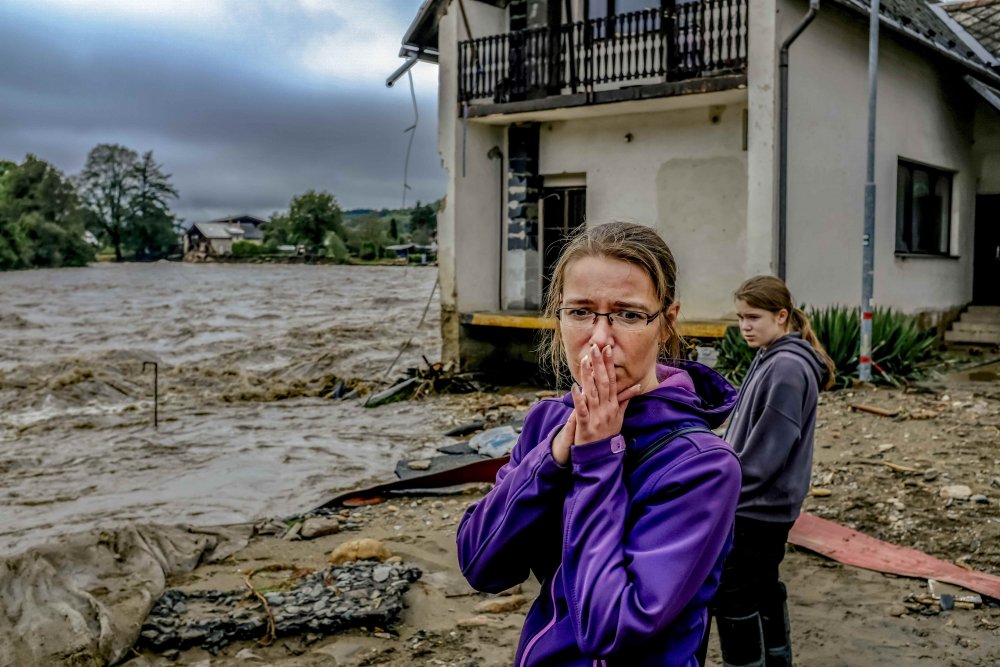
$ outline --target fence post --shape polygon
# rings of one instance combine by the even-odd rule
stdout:
[[[143,361],[142,371],[145,372],[146,368],[151,365],[154,370],[154,428],[158,428],[158,363],[154,361]]]

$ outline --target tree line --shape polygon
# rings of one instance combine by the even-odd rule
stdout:
[[[175,217],[170,210],[169,201],[178,197],[177,191],[150,151],[140,154],[119,144],[99,144],[89,152],[83,169],[79,174],[68,177],[49,163],[29,154],[20,164],[0,159],[0,270],[41,267],[82,266],[94,260],[98,244],[111,249],[119,262],[127,256],[139,260],[163,257],[176,248]]]
[[[378,211],[369,209],[343,211],[334,196],[330,192],[310,190],[292,198],[287,211],[273,214],[263,228],[264,244],[255,248],[244,242],[234,245],[234,254],[260,254],[274,252],[280,246],[300,246],[311,256],[330,258],[343,263],[353,258],[369,260],[396,256],[386,248],[394,244],[411,243],[428,246],[437,236],[436,212],[438,203],[422,205],[419,200],[414,208],[394,210],[383,209]]]
[[[50,164],[29,153],[21,163],[0,160],[0,270],[85,265],[94,260],[99,247],[114,253],[115,261],[158,259],[181,251],[178,237],[179,221],[170,209],[170,202],[178,198],[178,191],[150,150],[141,154],[119,144],[99,144],[89,152],[81,173],[69,177]],[[333,195],[325,191],[310,190],[292,198],[286,211],[273,214],[264,226],[264,245],[241,242],[234,244],[234,254],[252,255],[275,252],[278,246],[302,247],[310,256],[327,257],[343,262],[356,258],[367,260],[396,255],[386,247],[399,243],[430,244],[436,237],[436,212],[439,202],[396,210],[357,210],[344,212]]]

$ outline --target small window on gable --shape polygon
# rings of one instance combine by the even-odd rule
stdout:
[[[899,159],[898,163],[897,188],[896,254],[949,255],[950,246],[953,172]]]

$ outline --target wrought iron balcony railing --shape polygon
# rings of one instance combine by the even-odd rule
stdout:
[[[700,0],[689,2],[679,1],[670,9],[651,9],[571,23],[536,28],[462,41],[458,46],[459,101],[490,100],[499,103],[584,91],[621,82],[646,83],[687,79],[744,71],[747,63],[747,0]]]

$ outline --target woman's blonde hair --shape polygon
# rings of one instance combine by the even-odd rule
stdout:
[[[788,325],[790,330],[797,332],[817,351],[828,370],[828,378],[824,388],[828,389],[833,386],[836,374],[836,366],[817,337],[806,314],[800,309],[795,307],[789,289],[781,279],[774,276],[760,275],[747,280],[734,292],[734,299],[743,301],[751,307],[761,309],[776,314],[784,308],[788,313]]]
[[[567,267],[573,261],[587,257],[603,257],[622,261],[640,268],[650,277],[655,290],[663,337],[660,354],[672,358],[680,357],[682,340],[676,330],[674,320],[666,311],[675,300],[677,271],[676,264],[671,251],[663,239],[650,227],[632,223],[616,221],[592,227],[581,227],[569,237],[554,268],[545,301],[545,316],[556,319],[555,329],[548,334],[542,345],[542,356],[548,363],[560,382],[564,377],[564,370],[567,364],[557,312],[561,305]]]

